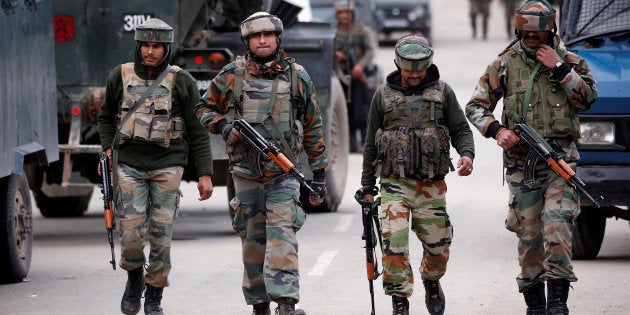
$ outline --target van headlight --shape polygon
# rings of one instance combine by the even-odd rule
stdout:
[[[615,143],[615,127],[614,123],[610,122],[580,122],[580,128],[581,138],[577,141],[583,145],[611,145]]]
[[[425,10],[422,6],[418,6],[413,9],[409,11],[407,17],[409,21],[414,21],[421,18],[425,15]]]

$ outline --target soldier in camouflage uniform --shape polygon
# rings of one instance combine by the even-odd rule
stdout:
[[[377,46],[373,31],[367,25],[356,24],[354,15],[355,5],[353,0],[338,0],[334,6],[338,23],[335,38],[336,57],[334,66],[343,85],[348,107],[350,152],[361,152],[365,140],[367,124],[367,116],[374,89],[368,86],[368,75],[375,71],[372,61]]]
[[[512,24],[513,24],[514,15],[516,11],[517,7],[520,2],[519,0],[502,0],[501,2],[503,3],[505,11],[504,13],[507,36],[508,39],[512,39],[514,36],[514,28]]]
[[[413,292],[414,279],[409,259],[409,227],[416,234],[424,249],[421,264],[419,269],[425,290],[425,304],[430,314],[443,314],[446,302],[438,279],[445,274],[453,230],[446,208],[446,189],[445,176],[450,170],[454,170],[449,153],[451,143],[461,157],[457,164],[459,176],[469,176],[473,170],[474,146],[472,134],[462,110],[451,87],[440,79],[437,66],[432,63],[433,51],[425,38],[418,35],[407,35],[398,40],[395,46],[395,63],[398,69],[387,76],[386,83],[377,89],[370,107],[368,129],[363,160],[362,187],[360,193],[364,200],[372,201],[374,196],[368,192],[375,191],[376,178],[380,177],[380,190],[382,205],[379,212],[383,241],[383,285],[386,294],[392,296],[394,314],[409,314],[408,298]]]
[[[322,122],[314,86],[305,69],[279,49],[283,25],[280,19],[265,12],[257,12],[245,19],[240,26],[241,37],[248,50],[247,56],[238,56],[235,61],[225,66],[214,79],[196,107],[196,113],[199,120],[211,133],[221,134],[226,142],[231,172],[236,195],[229,203],[235,211],[232,225],[241,238],[244,273],[242,287],[246,303],[253,306],[254,314],[270,314],[270,301],[276,301],[280,315],[295,314],[306,314],[301,310],[295,310],[295,305],[299,300],[299,277],[297,232],[305,222],[305,213],[300,203],[300,184],[295,177],[282,171],[277,165],[263,159],[260,153],[248,145],[233,125],[234,120],[243,119],[249,122],[262,136],[282,150],[294,165],[298,164],[300,151],[305,150],[313,176],[312,188],[318,192],[318,196],[311,196],[310,203],[317,206],[325,194],[325,169],[327,165],[326,149],[323,141]]]
[[[161,303],[163,288],[169,285],[168,277],[171,267],[170,253],[172,232],[179,205],[180,196],[179,187],[184,167],[188,162],[188,150],[191,149],[199,177],[198,186],[201,201],[207,199],[212,195],[212,158],[208,135],[194,115],[194,106],[200,97],[196,82],[188,72],[168,64],[174,35],[173,28],[159,19],[152,18],[136,28],[135,39],[137,43],[134,62],[117,66],[110,73],[106,88],[106,94],[98,119],[98,123],[102,148],[114,159],[115,207],[120,229],[121,251],[120,267],[128,272],[128,279],[121,303],[121,311],[125,314],[139,313],[142,294],[146,283],[144,310],[146,314],[162,314]],[[146,233],[150,246],[149,263],[145,276],[143,267],[147,261],[144,252],[144,238]],[[185,131],[188,136],[188,142],[181,137]],[[148,88],[157,82],[153,92]],[[143,98],[136,110],[132,109]],[[161,79],[161,72],[166,75]]]
[[[551,144],[559,155],[574,169],[579,158],[575,141],[580,135],[578,113],[590,108],[597,96],[596,84],[585,61],[581,58],[560,46],[560,39],[555,33],[555,11],[546,1],[529,1],[518,7],[514,22],[518,40],[505,50],[487,67],[466,107],[466,114],[471,123],[486,137],[493,137],[504,150],[503,160],[510,194],[506,228],[516,234],[519,240],[518,248],[521,271],[516,279],[519,289],[524,295],[528,314],[568,314],[567,302],[569,283],[577,280],[571,264],[572,229],[580,208],[578,192],[546,166],[544,160],[535,165],[535,180],[532,184],[523,180],[523,173],[527,152],[517,145],[519,139],[512,131],[515,124],[525,122]],[[493,114],[497,103],[502,97],[503,101],[502,122],[498,121]],[[548,291],[545,298],[545,280]]]
[[[477,17],[480,16],[481,18],[481,31],[482,39],[485,40],[487,39],[488,24],[488,20],[490,15],[490,4],[491,0],[469,0],[470,9],[469,10],[472,32],[472,37],[475,38],[477,37]]]

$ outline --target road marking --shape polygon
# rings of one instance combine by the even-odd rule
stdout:
[[[332,261],[337,254],[339,252],[335,251],[326,251],[321,254],[318,259],[314,266],[311,269],[308,274],[308,275],[313,276],[322,276],[325,272],[332,262]]]
[[[344,232],[348,231],[353,221],[354,217],[355,216],[351,214],[347,214],[342,216],[341,216],[336,227],[335,226],[334,232]]]

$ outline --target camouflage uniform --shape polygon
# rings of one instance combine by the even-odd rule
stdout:
[[[125,270],[134,270],[146,264],[143,240],[147,232],[150,245],[149,262],[145,279],[146,283],[159,288],[168,286],[168,277],[171,266],[170,251],[173,226],[179,204],[179,187],[184,167],[188,162],[188,150],[192,148],[194,161],[199,175],[212,175],[212,157],[207,134],[194,115],[193,107],[200,96],[195,81],[187,71],[174,67],[174,71],[167,76],[127,122],[128,128],[121,127],[118,154],[116,198],[116,213],[120,220],[119,229],[121,244],[121,255],[120,266]],[[98,117],[99,129],[103,151],[112,148],[117,130],[117,122],[152,83],[167,66],[170,58],[170,43],[174,33],[160,32],[138,32],[135,37],[138,42],[134,63],[119,65],[110,72],[104,102]],[[141,41],[156,41],[165,43],[165,55],[161,62],[150,71],[143,65],[139,47]],[[181,137],[184,131],[188,134],[187,140]]]
[[[588,109],[595,101],[597,94],[596,85],[585,60],[559,46],[559,38],[549,31],[553,41],[552,47],[564,63],[551,70],[535,59],[534,53],[520,40],[509,47],[487,67],[466,107],[466,114],[471,123],[486,137],[496,138],[498,131],[504,127],[510,129],[522,119],[548,141],[574,170],[579,157],[575,142],[579,135],[578,113]],[[536,182],[528,186],[522,179],[526,153],[519,145],[504,151],[503,160],[510,192],[508,212],[506,227],[520,238],[518,248],[521,271],[516,279],[521,293],[545,280],[556,279],[577,280],[571,265],[571,233],[575,218],[579,212],[579,198],[577,192],[565,183],[563,179],[547,169],[543,160],[536,165]],[[554,23],[552,15],[530,15],[516,14],[517,29],[531,31],[543,30],[548,31],[553,28]],[[503,115],[501,124],[492,114],[498,101],[503,98]],[[530,102],[525,104],[526,91],[531,76],[533,80]],[[532,2],[522,6],[540,7],[544,10],[543,4]]]
[[[372,62],[377,45],[373,36],[374,32],[367,25],[357,24],[353,20],[349,28],[338,26],[335,35],[335,49],[346,54],[347,58],[353,57],[353,60],[348,59],[344,62],[340,62],[336,58],[334,66],[341,80],[346,98],[348,109],[350,140],[351,152],[359,151],[362,146],[365,139],[369,106],[373,95],[375,87],[371,87],[365,82],[350,76],[352,69],[349,68],[351,62],[363,65],[365,75],[372,75],[374,70]],[[347,11],[354,12],[354,5],[353,1],[341,0],[334,4],[336,12],[343,11]],[[357,130],[360,134],[360,144],[357,140]]]
[[[409,226],[424,247],[420,271],[423,280],[438,280],[445,274],[453,230],[446,208],[445,196],[447,189],[444,177],[452,168],[449,150],[451,142],[460,156],[474,157],[474,145],[471,131],[454,93],[448,84],[440,80],[438,68],[429,59],[423,63],[397,59],[397,65],[408,70],[426,70],[426,76],[419,86],[405,88],[401,84],[401,73],[398,69],[387,76],[386,83],[377,89],[370,107],[369,122],[363,161],[362,186],[367,187],[374,186],[380,176],[380,189],[382,204],[379,213],[383,239],[383,286],[387,295],[406,297],[412,295],[414,280],[409,260]],[[413,59],[422,54],[406,50],[406,58]]]
[[[327,164],[327,156],[323,140],[322,123],[314,86],[305,69],[279,49],[272,60],[262,64],[255,61],[251,55],[237,57],[236,61],[226,65],[214,79],[196,107],[196,113],[199,120],[211,133],[221,134],[228,123],[238,119],[245,119],[263,136],[276,145],[297,165],[298,155],[303,149],[307,154],[310,168],[315,172],[323,172]],[[305,213],[299,201],[300,185],[296,178],[283,172],[278,166],[261,158],[259,153],[243,141],[232,144],[226,144],[236,195],[229,203],[234,210],[233,227],[241,237],[244,271],[242,287],[247,304],[254,305],[289,298],[299,301],[299,277],[297,232],[305,221]],[[293,90],[292,78],[296,80],[296,91]],[[244,30],[255,34],[261,30]],[[240,83],[241,91],[234,90]]]

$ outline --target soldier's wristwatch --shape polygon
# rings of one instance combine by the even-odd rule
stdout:
[[[562,66],[564,62],[560,61],[558,61],[554,64],[554,68],[552,69],[556,69],[561,66]]]

